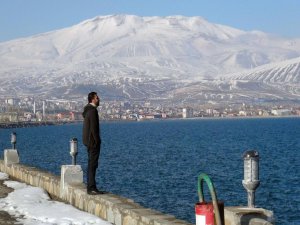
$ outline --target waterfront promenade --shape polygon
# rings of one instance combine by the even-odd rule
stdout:
[[[11,161],[10,160],[0,160],[0,171],[7,174],[11,177],[28,185],[32,186],[39,189],[40,193],[30,205],[26,202],[31,201],[31,197],[24,191],[16,195],[13,204],[10,199],[5,201],[7,209],[14,214],[15,211],[22,218],[24,211],[26,216],[32,215],[32,218],[38,218],[43,222],[49,222],[49,214],[45,215],[51,209],[48,204],[47,208],[42,209],[39,205],[43,200],[45,195],[57,198],[64,202],[62,207],[54,213],[50,213],[51,217],[54,214],[59,216],[59,222],[54,223],[52,222],[44,224],[75,224],[77,223],[63,223],[65,219],[71,220],[74,219],[74,215],[64,209],[71,205],[77,208],[82,212],[86,212],[85,216],[78,216],[77,219],[86,219],[87,215],[94,216],[104,222],[102,223],[96,223],[82,222],[77,224],[95,224],[101,225],[103,224],[128,225],[136,224],[145,225],[149,225],[153,224],[162,225],[170,225],[174,224],[181,225],[192,225],[186,221],[178,220],[173,216],[164,214],[141,206],[130,199],[128,199],[109,193],[101,195],[93,196],[87,194],[85,185],[77,183],[65,183],[70,179],[74,181],[75,176],[71,175],[75,172],[71,167],[68,175],[64,175],[64,180],[57,176],[30,166],[21,165],[17,163],[6,165],[5,161]],[[53,202],[51,199],[47,197],[47,202]],[[14,187],[15,183],[10,186]],[[26,208],[25,212],[22,208]],[[67,214],[69,218],[65,218]]]
[[[1,209],[6,211],[0,211],[0,225],[21,224],[45,224],[83,224],[87,225],[91,224],[106,225],[112,224],[119,225],[131,225],[135,224],[144,225],[193,225],[184,221],[176,219],[174,216],[163,214],[153,210],[142,207],[130,199],[128,199],[108,193],[103,195],[93,196],[86,195],[86,187],[82,184],[66,183],[66,178],[70,179],[70,174],[66,176],[64,181],[55,176],[36,168],[19,164],[6,165],[1,159],[0,161],[1,180],[5,180],[5,184],[1,183],[0,196],[0,205]],[[242,224],[265,225],[272,225],[273,213],[269,211],[259,208],[250,209],[246,207],[228,207],[225,210],[225,225],[238,225]],[[62,202],[55,202],[49,195],[64,201]],[[6,174],[7,174],[18,181],[7,180]],[[77,209],[65,203],[73,204]],[[7,212],[16,216],[10,216]],[[38,193],[33,195],[33,192]],[[72,170],[75,168],[68,168]],[[74,171],[68,171],[73,173]]]

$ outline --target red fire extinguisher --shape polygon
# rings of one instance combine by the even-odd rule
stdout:
[[[196,221],[196,225],[224,225],[224,206],[223,202],[218,202],[213,184],[209,177],[205,174],[203,173],[199,175],[198,180],[198,190],[199,202],[195,204]],[[209,188],[212,199],[212,202],[206,202],[204,201],[203,190],[203,182],[204,180],[207,184]],[[221,214],[220,216],[220,212],[221,210]]]

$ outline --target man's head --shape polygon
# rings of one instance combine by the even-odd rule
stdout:
[[[88,102],[91,103],[96,104],[94,105],[99,106],[100,100],[100,99],[97,94],[96,92],[90,92],[88,95]]]

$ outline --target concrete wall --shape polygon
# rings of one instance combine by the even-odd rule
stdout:
[[[87,195],[86,190],[86,186],[82,183],[72,184],[66,182],[62,194],[61,187],[61,177],[49,173],[36,168],[19,164],[18,163],[6,165],[4,160],[0,160],[0,171],[4,172],[16,179],[33,186],[40,187],[47,191],[51,196],[64,201],[82,210],[95,215],[116,225],[192,225],[184,221],[176,219],[174,216],[168,215],[149,209],[144,208],[130,199],[111,194],[95,195]],[[270,225],[275,224],[273,212],[259,208],[250,209],[246,207],[225,207],[225,225]]]
[[[67,191],[62,200],[63,200],[80,209],[95,215],[116,225],[191,225],[191,224],[181,220],[176,219],[174,216],[168,215],[149,209],[143,208],[132,200],[111,194],[95,195],[87,195],[85,184],[75,184],[77,185],[68,184]],[[60,199],[60,177],[41,170],[36,168],[19,164],[12,164],[6,166],[3,160],[0,160],[0,171],[4,172],[16,179],[33,186],[40,187],[47,191],[50,195]]]
[[[225,207],[224,213],[225,215],[225,225],[271,225],[275,224],[275,220],[274,217],[273,212],[262,208],[251,208],[239,206],[237,207]]]

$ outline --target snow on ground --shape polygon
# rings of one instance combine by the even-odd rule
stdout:
[[[26,185],[26,184],[15,181],[5,180],[8,178],[7,174],[0,173],[0,179],[3,180],[5,185],[14,189],[16,189],[12,192],[5,198],[0,199],[0,206],[1,210],[6,211],[10,214],[18,218],[18,221],[25,225],[90,225],[94,224],[101,225],[111,225],[111,223],[104,221],[97,217],[93,215],[79,210],[70,205],[63,203],[51,200],[48,195],[43,189]]]
[[[0,172],[0,180],[4,180],[8,179],[8,175],[4,173]]]

